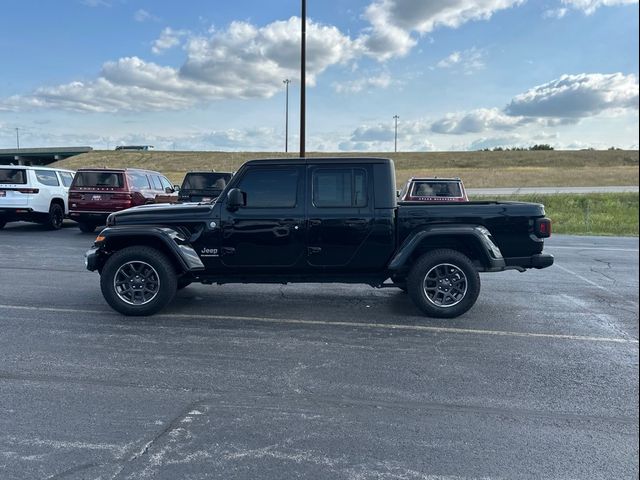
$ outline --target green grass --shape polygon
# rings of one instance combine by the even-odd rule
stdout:
[[[511,197],[483,197],[475,196],[471,200],[513,200],[545,204],[546,215],[553,220],[552,233],[584,235],[598,235],[639,236],[639,195],[635,193],[609,193],[607,194],[584,194],[522,195]]]

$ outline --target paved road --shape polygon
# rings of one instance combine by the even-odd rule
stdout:
[[[124,318],[109,310],[99,292],[97,275],[83,270],[82,254],[93,239],[73,228],[51,233],[33,225],[15,224],[0,232],[0,477],[4,479],[248,479],[317,478],[321,479],[638,478],[638,239],[555,236],[547,243],[558,264],[547,270],[482,275],[483,289],[477,305],[463,317],[450,321],[423,318],[402,292],[347,285],[258,286],[254,285],[192,286],[184,290],[162,315],[140,319]]]
[[[593,186],[591,187],[531,187],[509,188],[494,188],[466,189],[469,195],[488,196],[516,195],[535,194],[549,194],[576,193],[580,194],[595,193],[639,193],[639,186]]]

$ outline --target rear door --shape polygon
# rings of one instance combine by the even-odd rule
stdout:
[[[374,209],[372,193],[372,173],[369,165],[337,165],[308,166],[307,179],[310,185],[307,195],[308,215],[307,236],[308,240],[307,259],[308,264],[313,267],[348,267],[372,231],[374,219]]]

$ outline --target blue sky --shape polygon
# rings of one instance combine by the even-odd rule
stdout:
[[[638,148],[638,0],[353,0],[308,0],[307,150],[384,151],[393,150],[393,115],[399,115],[399,149],[410,151],[473,150],[498,146],[526,146],[545,142],[559,149],[601,148]],[[20,128],[21,147],[88,145],[101,149],[123,144],[153,144],[157,149],[278,151],[284,149],[284,78],[290,78],[290,149],[297,145],[299,98],[299,0],[175,1],[147,0],[4,0],[0,28],[0,148],[15,148],[15,129]]]

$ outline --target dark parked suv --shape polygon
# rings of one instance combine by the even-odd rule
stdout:
[[[188,172],[185,177],[179,192],[179,202],[208,202],[217,198],[222,192],[231,178],[233,174],[225,172]]]
[[[78,222],[80,230],[84,232],[93,232],[98,225],[104,225],[108,215],[114,212],[140,205],[154,203],[159,195],[176,194],[174,188],[167,178],[158,172],[136,169],[105,169],[87,168],[78,170],[75,175],[69,191],[69,217]]]

